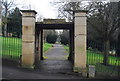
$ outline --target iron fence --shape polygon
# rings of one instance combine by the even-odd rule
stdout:
[[[9,28],[7,28],[7,30],[6,35],[3,29],[2,32],[3,30],[2,35],[1,37],[0,35],[0,40],[2,40],[2,44],[0,45],[2,45],[2,49],[0,51],[1,51],[3,52],[0,52],[0,56],[1,55],[3,59],[18,60],[19,60],[22,52],[22,39],[19,35],[18,37],[19,33],[20,33],[22,32],[17,33],[16,30],[15,32],[13,27]]]
[[[119,77],[119,73],[120,59],[119,54],[117,54],[117,51],[116,53],[118,46],[118,45],[114,43],[113,45],[113,42],[110,46],[110,49],[108,54],[108,58],[106,59],[108,59],[108,63],[106,66],[104,63],[104,47],[103,43],[99,43],[91,41],[87,41],[87,64],[88,66],[91,65],[95,66],[95,71],[96,77]]]

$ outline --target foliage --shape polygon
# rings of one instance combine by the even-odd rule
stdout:
[[[113,44],[110,43],[112,43],[111,40],[112,42],[114,38],[115,39],[114,33],[115,35],[116,33],[116,32],[119,28],[118,24],[119,18],[118,13],[117,9],[118,11],[118,3],[112,3],[114,2],[109,3],[97,2],[95,2],[94,10],[92,12],[92,16],[91,14],[88,18],[88,40],[96,41],[99,42],[103,43],[104,53],[104,64],[107,65],[108,63],[108,55],[110,48],[110,46],[111,48]]]
[[[69,44],[69,30],[63,30],[63,31],[60,35],[61,41],[60,42],[65,45],[68,44]]]
[[[52,44],[46,43],[44,43],[44,53],[49,50],[52,46]]]
[[[7,36],[7,25],[8,21],[7,18],[9,14],[15,6],[15,1],[13,0],[1,0],[2,6],[1,4],[2,8],[2,16],[3,14],[2,22],[3,22],[2,26],[3,24],[2,28],[3,32],[3,36]]]
[[[14,11],[13,12],[9,14],[8,18],[8,22],[7,31],[8,33],[12,33],[13,35],[11,36],[21,38],[22,36],[21,37],[22,33],[22,18],[19,8],[16,7]]]
[[[70,49],[68,45],[64,45],[64,49],[67,51],[64,52],[69,54],[70,50]],[[70,55],[65,56],[68,58],[69,56]]]
[[[58,10],[61,13],[59,14],[65,17],[69,17],[67,15],[69,14],[72,19],[74,21],[73,15],[74,17],[74,11],[79,10],[88,10],[87,17],[88,17],[87,22],[88,20],[87,36],[88,34],[87,38],[89,41],[93,41],[103,43],[103,48],[105,49],[101,51],[104,51],[104,64],[107,65],[108,61],[108,52],[110,48],[111,47],[112,47],[113,40],[115,43],[116,36],[118,33],[119,26],[118,25],[120,17],[118,13],[118,2],[94,2],[91,0],[89,1],[91,2],[86,2],[87,5],[86,6],[84,2],[69,2],[57,3],[54,5],[62,4],[61,6],[57,6],[59,7]],[[68,14],[66,14],[67,12]]]
[[[52,44],[56,43],[57,37],[58,37],[58,33],[54,30],[50,30],[52,31],[49,31],[46,37],[46,42],[49,43],[54,43]]]
[[[81,10],[86,10],[88,7],[88,5],[86,5],[81,1],[77,2],[53,2],[52,5],[58,8],[58,17],[59,19],[63,19],[64,18],[65,19],[66,17],[69,22],[73,22],[74,18],[73,19],[74,12],[72,11]],[[88,2],[87,4],[89,4]]]
[[[118,23],[119,29],[118,32],[119,30],[118,34],[117,45],[117,51],[116,51],[118,56],[120,57],[120,0],[118,4],[118,8],[119,16],[118,14],[119,18]]]

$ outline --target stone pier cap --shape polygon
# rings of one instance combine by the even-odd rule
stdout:
[[[23,16],[34,16],[38,13],[34,10],[19,10],[21,11]]]

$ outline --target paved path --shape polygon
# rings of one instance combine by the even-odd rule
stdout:
[[[65,50],[63,46],[59,44],[54,44],[54,47],[48,51],[45,55],[45,57],[49,57],[48,58],[40,62],[40,67],[41,71],[51,73],[63,73],[72,72],[72,65],[67,59],[68,53],[65,53]]]
[[[47,60],[67,60],[66,57],[68,54],[69,53],[65,53],[65,49],[64,49],[63,45],[59,44],[54,44],[52,49],[48,51],[45,55],[47,58],[48,56]]]
[[[39,68],[31,70],[32,69],[27,69],[20,67],[18,67],[7,65],[2,66],[3,70],[2,68],[3,73],[2,71],[2,77],[6,79],[81,79],[81,77],[79,76],[68,74],[65,73],[73,71],[72,70],[72,66],[70,62],[66,59],[66,55],[67,55],[69,54],[65,53],[65,50],[62,45],[55,44],[54,47],[45,54],[48,58],[48,59],[41,61],[40,62]]]
[[[35,80],[39,79],[37,80],[42,79],[60,79],[64,80],[65,78],[65,81],[70,81],[68,80],[73,81],[70,79],[77,79],[74,81],[101,81],[100,79],[96,80],[97,79],[91,80],[93,79],[88,80],[90,79],[84,79],[86,78],[83,79],[82,77],[75,74],[66,73],[68,72],[72,72],[72,68],[71,64],[68,60],[67,61],[65,57],[67,54],[64,49],[63,46],[59,45],[54,45],[54,48],[50,50],[49,51],[46,55],[48,58],[48,59],[41,61],[40,66],[39,68],[35,69],[27,69],[10,65],[5,65],[1,66],[0,64],[0,69],[2,66],[2,78],[7,79],[18,79],[13,81],[20,81],[18,80],[22,81],[20,79],[37,79]],[[116,80],[109,80],[110,81],[118,81]],[[58,81],[62,81],[60,80],[55,80]],[[104,80],[104,81],[108,81],[108,80]],[[34,80],[30,80],[32,81]],[[78,79],[80,80],[77,80]]]
[[[35,70],[20,68],[16,67],[2,66],[2,78],[5,79],[81,79],[81,77],[73,75],[75,76],[72,75],[62,74],[54,74],[42,72],[37,71],[39,70]]]

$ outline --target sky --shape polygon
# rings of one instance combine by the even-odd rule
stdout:
[[[53,6],[52,5],[50,2],[53,2],[55,0],[16,0],[16,2],[18,5],[17,6],[21,9],[29,9],[36,10],[38,14],[37,13],[37,17],[42,16],[40,17],[47,18],[53,18],[53,19],[57,18],[57,9]]]
[[[56,19],[58,14],[57,8],[54,7],[56,6],[54,6],[49,2],[57,2],[64,1],[62,2],[67,1],[68,3],[68,1],[72,2],[70,1],[75,1],[73,2],[78,1],[84,1],[82,0],[15,0],[15,2],[16,2],[18,7],[21,9],[29,9],[36,10],[38,14],[37,15],[37,19],[38,17],[47,18],[45,19],[49,18],[52,19],[50,18],[55,19]],[[99,1],[106,1],[104,0],[98,0]],[[96,0],[92,0],[92,1],[96,1]],[[85,1],[87,0],[83,0]]]
[[[16,0],[17,5],[21,10],[24,9],[29,9],[34,10],[38,13],[37,14],[36,18],[37,17],[36,19],[38,19],[38,17],[41,17],[45,19],[56,19],[57,17],[58,12],[57,14],[57,8],[56,8],[53,6],[52,6],[51,2],[55,1],[53,0]],[[62,30],[55,30],[59,32],[58,33],[61,31],[64,31]]]

